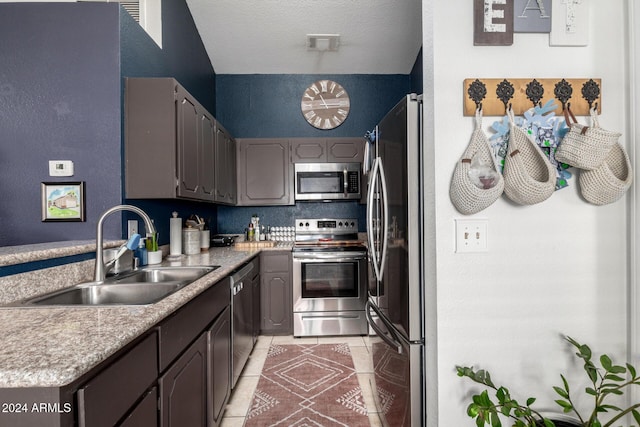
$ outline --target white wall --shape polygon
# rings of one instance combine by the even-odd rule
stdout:
[[[463,79],[471,78],[602,78],[602,114],[599,121],[603,127],[623,132],[622,143],[629,144],[626,12],[626,1],[591,1],[588,47],[549,47],[548,34],[515,34],[513,47],[473,47],[473,3],[466,0],[435,1],[423,0],[424,26],[425,96],[433,99],[433,105],[425,104],[425,132],[426,156],[432,167],[433,194],[428,201],[430,243],[429,262],[435,262],[436,270],[427,281],[428,305],[432,318],[428,316],[427,371],[430,426],[470,426],[474,423],[465,413],[473,383],[455,376],[455,365],[472,365],[490,370],[494,381],[510,388],[514,397],[522,401],[531,396],[538,397],[537,409],[559,411],[551,386],[560,385],[559,373],[568,373],[576,389],[583,372],[562,336],[567,334],[591,346],[594,351],[610,353],[621,363],[627,357],[628,224],[628,200],[624,198],[612,205],[596,207],[581,200],[575,173],[569,187],[556,192],[550,199],[540,204],[526,207],[514,205],[504,197],[489,208],[473,217],[489,219],[489,253],[455,254],[454,219],[462,217],[451,204],[448,192],[453,168],[469,141],[473,126],[472,118],[462,116]],[[485,117],[484,121],[486,134],[495,117]],[[432,368],[437,357],[437,382]]]

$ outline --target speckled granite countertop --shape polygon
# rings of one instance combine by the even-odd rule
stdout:
[[[0,267],[4,266],[55,258],[81,254],[89,252],[94,252],[96,248],[95,240],[88,240],[84,241],[65,241],[16,246],[0,247]],[[116,247],[122,244],[124,240],[118,241],[109,241],[104,243],[104,248]]]
[[[290,250],[290,247],[280,245],[273,248],[239,250],[232,247],[222,248],[212,248],[207,252],[197,255],[183,256],[177,261],[163,261],[163,265],[221,265],[219,268],[175,293],[154,304],[145,306],[92,307],[0,308],[0,388],[37,387],[57,387],[69,384],[156,324],[180,307],[225,276],[242,263],[264,250]]]

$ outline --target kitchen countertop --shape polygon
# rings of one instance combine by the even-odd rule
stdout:
[[[261,248],[242,250],[233,247],[215,248],[197,255],[182,256],[176,261],[163,260],[162,266],[221,265],[217,269],[173,294],[154,304],[143,306],[83,307],[22,307],[0,308],[0,340],[3,344],[0,348],[0,388],[41,387],[61,387],[74,381],[202,292],[226,276],[240,265],[263,250],[290,250],[292,246],[279,244],[272,248]]]

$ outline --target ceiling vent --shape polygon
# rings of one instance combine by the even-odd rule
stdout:
[[[337,51],[340,43],[340,34],[307,34],[307,41],[306,45],[308,50],[317,51]]]

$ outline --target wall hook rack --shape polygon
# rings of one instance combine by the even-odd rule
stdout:
[[[474,116],[477,108],[481,108],[484,116],[503,116],[510,105],[515,115],[521,115],[533,106],[543,104],[552,99],[557,101],[558,106],[555,111],[557,115],[562,114],[563,109],[570,101],[572,112],[578,116],[588,116],[590,110],[594,105],[599,115],[601,111],[601,79],[585,78],[470,78],[464,80],[463,110],[465,116]],[[580,94],[572,88],[581,88]]]

